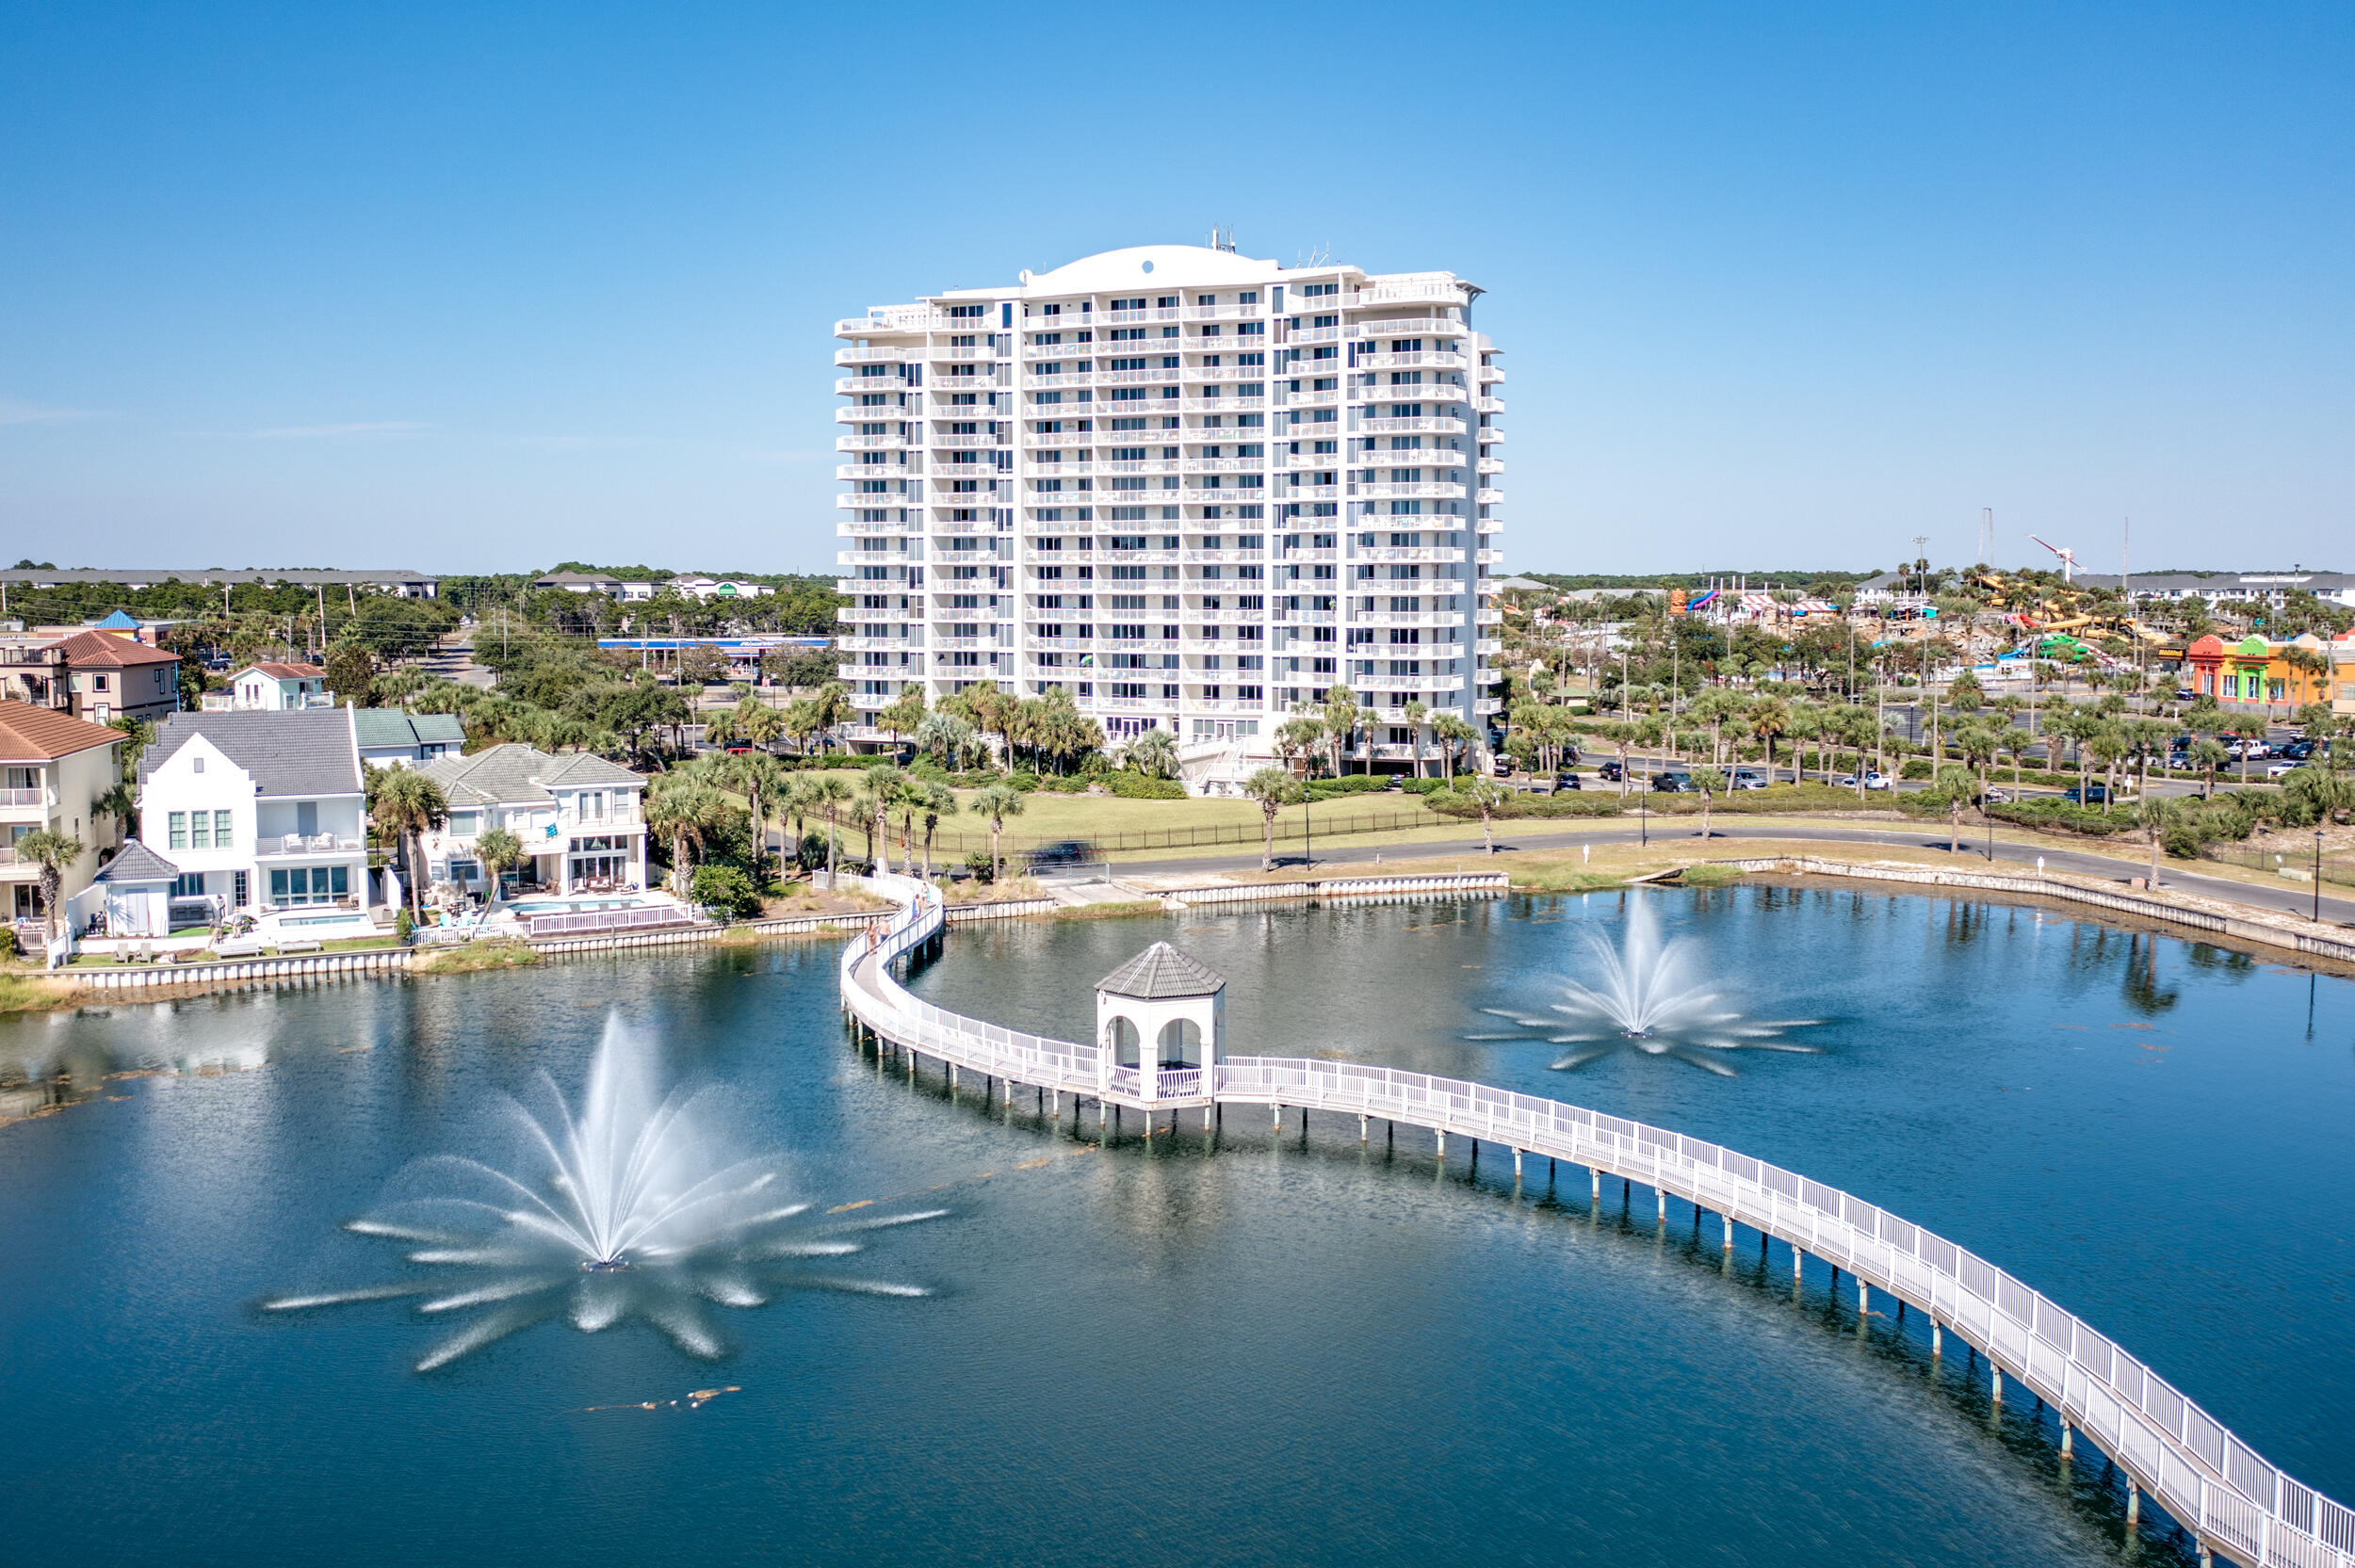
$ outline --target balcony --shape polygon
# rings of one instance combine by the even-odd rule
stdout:
[[[837,350],[834,357],[834,363],[840,367],[880,364],[897,364],[920,356],[911,347],[870,347],[862,348],[854,347]]]
[[[911,556],[905,550],[879,550],[854,549],[837,552],[836,562],[838,566],[878,565],[903,566],[911,563]],[[921,558],[913,558],[919,562]]]
[[[907,448],[917,445],[918,438],[897,432],[876,435],[839,435],[836,441],[836,450],[847,452]]]
[[[1099,438],[1090,431],[1064,430],[1054,432],[1041,432],[1026,429],[1021,442],[1026,448],[1088,448],[1093,446]]]
[[[1265,549],[1218,549],[1190,548],[1182,552],[1183,559],[1188,562],[1238,563],[1264,561],[1268,557]]]
[[[1035,390],[1093,386],[1096,379],[1094,373],[1085,371],[1035,374],[1025,377],[1024,386]]]
[[[1344,308],[1358,309],[1378,305],[1423,302],[1458,306],[1468,303],[1462,283],[1452,281],[1429,280],[1369,283],[1344,299]]]
[[[1143,460],[1126,459],[1106,461],[1098,464],[1100,472],[1110,474],[1138,474],[1160,475],[1179,473],[1182,460],[1155,458]]]
[[[1461,500],[1467,493],[1462,484],[1424,481],[1385,481],[1363,482],[1351,488],[1353,494],[1369,499],[1421,498]]]
[[[1487,506],[1502,504],[1505,498],[1501,491],[1486,487],[1478,489],[1473,498],[1479,505]]]
[[[921,473],[921,469],[901,463],[856,463],[836,465],[834,477],[837,481],[853,482],[860,479],[899,479]]]
[[[923,645],[920,632],[908,635],[876,636],[853,635],[836,637],[835,640],[836,649],[845,653],[887,652],[920,650]]]
[[[257,859],[282,858],[286,856],[362,852],[365,848],[365,840],[357,836],[343,836],[331,833],[310,834],[289,833],[257,838],[254,852]]]
[[[1502,382],[1507,379],[1505,371],[1501,367],[1484,364],[1479,368],[1479,380],[1485,385]]]
[[[1267,467],[1267,460],[1263,458],[1214,458],[1191,457],[1181,460],[1181,471],[1188,474],[1260,472]]]
[[[894,393],[908,390],[907,383],[899,378],[885,376],[855,376],[836,379],[834,390],[838,395],[852,396],[861,393]]]
[[[1466,551],[1460,548],[1427,546],[1362,546],[1355,549],[1351,559],[1368,562],[1408,562],[1460,563],[1466,559]]]
[[[836,523],[837,537],[901,536],[914,531],[918,525],[893,521],[874,522],[866,521],[843,520]]]
[[[1505,440],[1507,432],[1501,428],[1490,426],[1483,426],[1478,428],[1477,440],[1483,446]]]
[[[1181,412],[1197,414],[1261,412],[1267,407],[1265,396],[1239,396],[1191,397],[1178,400],[1178,408]],[[1165,402],[1151,411],[1161,414],[1170,412]]]
[[[833,412],[836,423],[896,421],[908,417],[911,412],[905,405],[896,403],[880,406],[851,405],[836,408]],[[898,392],[907,390],[894,383],[888,387],[866,389],[869,391]]]
[[[1506,404],[1504,399],[1492,396],[1483,395],[1476,399],[1474,405],[1478,412],[1493,414],[1505,412]]]
[[[1324,562],[1334,561],[1339,558],[1339,550],[1333,547],[1286,549],[1278,552],[1278,560],[1288,562]]]
[[[1270,492],[1263,487],[1202,489],[1189,488],[1178,493],[1161,492],[1158,498],[1163,503],[1175,499],[1184,504],[1206,507],[1265,503],[1271,499]]]
[[[14,812],[26,811],[43,811],[57,804],[54,792],[44,787],[36,786],[22,788],[0,788],[0,810]]]
[[[1261,313],[1262,307],[1259,305],[1224,304],[1212,306],[1181,306],[1182,319],[1186,321],[1229,320],[1258,317]]]
[[[1429,369],[1458,370],[1466,368],[1469,363],[1465,355],[1454,351],[1423,350],[1361,354],[1355,368],[1363,371],[1374,371],[1417,368]],[[1385,401],[1401,396],[1396,388],[1383,388]]]
[[[866,316],[844,318],[836,322],[833,336],[863,337],[887,333],[903,333],[932,331],[975,330],[975,322],[954,321],[934,306],[912,306],[877,307]]]
[[[1288,407],[1326,407],[1337,406],[1341,400],[1342,395],[1337,388],[1319,391],[1312,390],[1289,395],[1285,400]]]
[[[1398,416],[1362,419],[1354,433],[1367,435],[1414,433],[1432,433],[1459,436],[1466,432],[1466,424],[1462,419],[1441,416]]]
[[[1097,371],[1096,379],[1098,384],[1132,384],[1178,381],[1182,372],[1173,367],[1148,367],[1142,369],[1107,369]]]
[[[1096,468],[1092,461],[1076,460],[1052,462],[1032,461],[1031,472],[1032,480],[1096,475]]]
[[[934,434],[929,445],[935,449],[963,449],[988,448],[1011,443],[1004,438],[984,433],[960,433]]]
[[[1128,564],[1173,564],[1194,557],[1186,552],[1163,549],[1108,549],[1101,553],[1101,558],[1107,562]]]

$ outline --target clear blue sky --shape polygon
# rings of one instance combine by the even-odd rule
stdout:
[[[0,550],[77,564],[364,565],[508,570],[570,558],[710,569],[823,569],[833,557],[831,321],[880,303],[1232,222],[1244,251],[1285,259],[1317,248],[1379,271],[1451,267],[1488,289],[1477,318],[1508,350],[1508,559],[1515,568],[1591,571],[1888,565],[1920,533],[1942,561],[1968,555],[1980,506],[1994,507],[2005,557],[2025,558],[2031,529],[2114,571],[2120,516],[2134,516],[2136,565],[2355,564],[2354,6],[1396,7],[460,6],[20,4],[0,28]]]

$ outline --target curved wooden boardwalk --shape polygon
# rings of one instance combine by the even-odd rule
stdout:
[[[1099,1050],[1092,1044],[1050,1040],[949,1012],[908,994],[890,972],[892,962],[939,939],[946,921],[936,892],[919,881],[876,877],[877,890],[904,902],[879,934],[861,932],[841,957],[841,996],[857,1025],[903,1050],[995,1079],[1096,1101],[1147,1111],[1233,1103],[1353,1114],[1426,1128],[1437,1135],[1486,1141],[1542,1156],[1653,1188],[1663,1208],[1670,1195],[1719,1215],[1729,1249],[1738,1224],[1790,1245],[1795,1269],[1811,1252],[1856,1279],[1860,1313],[1875,1288],[1930,1316],[1934,1347],[1952,1332],[1989,1360],[1998,1398],[2008,1378],[2059,1411],[2065,1448],[2084,1431],[2130,1477],[2129,1520],[2146,1490],[2198,1540],[2203,1558],[2212,1550],[2250,1568],[2355,1568],[2355,1513],[2284,1474],[2121,1348],[2026,1285],[1950,1241],[1851,1195],[1721,1146],[1575,1106],[1460,1080],[1318,1059],[1233,1058],[1210,1069],[1165,1070],[1151,1100],[1136,1092],[1135,1069],[1116,1069],[1099,1085]]]

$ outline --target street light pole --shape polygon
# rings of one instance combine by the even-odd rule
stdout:
[[[2318,924],[2320,917],[2320,894],[2322,876],[2322,854],[2324,832],[2318,827],[2314,832],[2315,849],[2314,869],[2314,890],[2312,920]]]

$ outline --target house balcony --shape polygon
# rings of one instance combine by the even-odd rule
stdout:
[[[1102,461],[1098,466],[1103,472],[1111,474],[1132,474],[1165,475],[1179,472],[1181,459],[1120,459]]]
[[[1482,365],[1479,369],[1479,380],[1484,386],[1502,382],[1507,379],[1505,371],[1500,367],[1492,365]]]
[[[834,412],[836,423],[857,423],[904,420],[916,416],[916,411],[899,403],[878,406],[847,405],[836,408]],[[910,390],[893,382],[888,387],[865,389],[869,391],[904,392]]]
[[[1342,333],[1340,327],[1309,327],[1291,332],[1289,339],[1291,345],[1300,345],[1337,342]]]
[[[1465,499],[1466,488],[1461,484],[1426,481],[1373,481],[1353,486],[1353,494],[1365,499],[1417,498],[1460,500]]]
[[[1460,563],[1467,558],[1464,549],[1429,546],[1365,546],[1355,549],[1353,559],[1369,562],[1399,562]]]
[[[1475,400],[1474,407],[1478,412],[1492,414],[1501,413],[1506,411],[1505,399],[1494,396],[1483,395]]]
[[[838,463],[834,476],[837,481],[854,481],[862,479],[876,479],[892,480],[903,478],[921,472],[921,468],[905,462],[869,463]]]
[[[37,786],[22,788],[0,788],[0,814],[17,816],[26,814],[42,814],[58,803],[54,790]]]
[[[909,390],[908,384],[896,376],[850,376],[836,379],[833,389],[839,396],[853,396],[864,392],[901,392]]]
[[[361,837],[323,833],[314,834],[289,833],[257,838],[254,849],[255,859],[262,860],[326,854],[357,854],[366,850],[365,841]]]
[[[899,364],[918,356],[916,349],[906,347],[854,347],[836,350],[833,362],[839,366],[853,366],[882,364]]]
[[[1045,374],[1031,374],[1025,377],[1024,385],[1031,390],[1046,390],[1092,386],[1096,380],[1093,371],[1061,371]]]
[[[869,550],[854,549],[837,552],[837,566],[880,565],[905,566],[913,559],[920,561],[920,557],[912,558],[906,551]]]
[[[1213,563],[1242,563],[1264,561],[1268,557],[1265,549],[1208,549],[1194,548],[1182,551],[1183,559],[1188,562]]]
[[[1261,412],[1267,407],[1267,399],[1262,396],[1238,396],[1190,397],[1178,400],[1180,412],[1196,414]],[[1165,400],[1148,412],[1166,414],[1170,411]]]
[[[928,444],[934,448],[947,449],[983,449],[1009,444],[1008,439],[985,433],[950,432],[944,434],[934,434]]]

